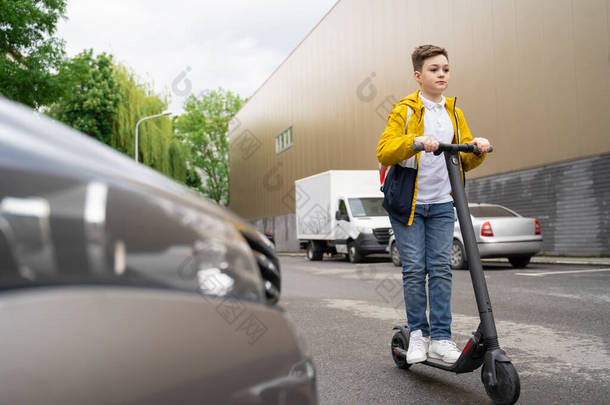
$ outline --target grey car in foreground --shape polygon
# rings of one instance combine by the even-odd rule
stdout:
[[[522,268],[528,265],[531,258],[541,250],[543,240],[539,221],[534,218],[523,217],[514,211],[497,204],[470,203],[469,208],[481,258],[507,258],[512,265],[517,268]],[[455,223],[451,262],[453,269],[462,269],[467,267],[467,259],[458,220]],[[397,266],[401,266],[401,262],[393,233],[388,243],[393,263]]]
[[[277,304],[280,296],[281,276],[277,255],[266,237],[227,210],[208,202],[179,184],[108,147],[35,112],[0,98],[0,330],[3,338],[0,353],[0,404],[318,404],[314,366],[286,313]]]

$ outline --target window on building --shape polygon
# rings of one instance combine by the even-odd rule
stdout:
[[[293,136],[292,127],[289,127],[276,136],[275,140],[276,154],[280,153],[292,146],[293,142]]]

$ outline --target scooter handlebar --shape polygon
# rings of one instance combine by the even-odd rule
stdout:
[[[473,153],[476,155],[480,154],[476,145],[471,143],[467,144],[450,144],[440,143],[438,149],[434,153],[438,155],[443,152],[458,152]],[[423,143],[417,142],[413,142],[413,151],[423,151],[424,147]],[[490,150],[487,152],[490,153],[493,151],[493,147],[490,146]]]

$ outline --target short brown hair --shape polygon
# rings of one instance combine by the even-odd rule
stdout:
[[[411,56],[412,61],[413,65],[414,71],[421,71],[425,59],[439,55],[444,55],[448,60],[448,54],[446,49],[436,46],[432,45],[422,45],[415,48]]]

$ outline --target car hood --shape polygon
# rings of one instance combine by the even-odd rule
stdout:
[[[108,178],[124,184],[151,189],[161,193],[170,193],[181,198],[185,202],[233,224],[240,231],[268,248],[268,245],[254,227],[229,210],[203,198],[200,194],[148,167],[139,163],[114,149],[42,114],[0,96],[0,126],[4,127],[2,139],[3,153],[3,165],[16,167],[31,166],[47,166],[57,171],[58,162],[73,173],[86,173],[90,177]],[[11,130],[11,126],[22,131]]]

